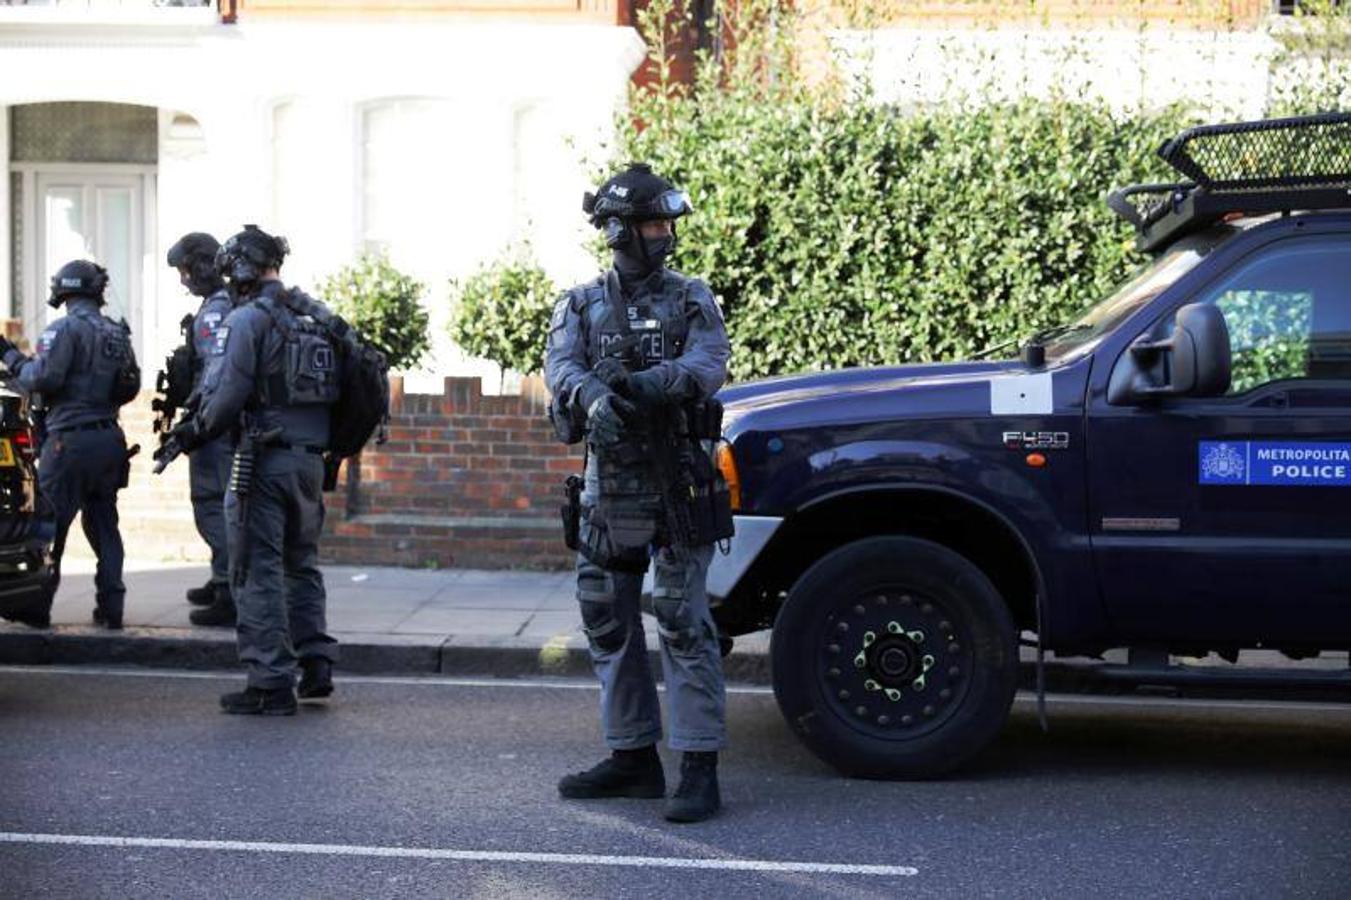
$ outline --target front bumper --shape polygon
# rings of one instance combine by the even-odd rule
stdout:
[[[45,601],[49,586],[50,568],[44,546],[32,543],[0,546],[0,618],[25,613]]]
[[[716,605],[727,598],[750,569],[784,521],[782,517],[736,515],[734,519],[735,535],[729,542],[728,553],[715,552],[707,576],[706,589],[711,601]]]
[[[783,522],[782,517],[736,515],[734,519],[735,533],[728,543],[728,553],[715,550],[707,575],[706,591],[713,605],[717,605],[728,597],[755,562]],[[649,604],[653,585],[653,573],[650,566],[644,578],[643,591],[644,604]]]

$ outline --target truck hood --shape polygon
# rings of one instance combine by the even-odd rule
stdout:
[[[724,431],[728,438],[747,428],[782,428],[793,424],[862,419],[879,415],[970,414],[969,397],[977,389],[987,395],[991,379],[1028,374],[1028,370],[1020,361],[985,361],[842,369],[752,381],[727,386],[718,395],[725,405]],[[960,393],[965,399],[958,401],[954,393]],[[989,411],[987,396],[984,411]]]

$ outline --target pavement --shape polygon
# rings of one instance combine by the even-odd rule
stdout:
[[[591,673],[571,573],[380,567],[323,566],[328,595],[329,631],[341,642],[341,671],[385,674],[580,675]],[[53,629],[44,632],[0,620],[0,664],[125,664],[216,669],[237,664],[233,629],[191,626],[185,591],[208,580],[207,566],[129,560],[124,571],[127,590],[123,632],[108,632],[89,623],[94,603],[93,560],[67,559],[53,614]],[[767,678],[768,633],[742,638],[726,661],[728,678],[763,683]],[[656,650],[656,629],[648,628],[649,649]]]
[[[1020,694],[1008,725],[989,749],[958,774],[913,783],[842,779],[795,741],[766,688],[736,686],[729,692],[729,743],[718,764],[725,810],[709,822],[675,827],[661,820],[661,800],[563,801],[554,790],[559,775],[589,766],[601,756],[594,682],[587,680],[348,676],[332,699],[287,718],[231,717],[217,712],[216,695],[238,687],[238,673],[91,667],[0,669],[0,896],[17,898],[498,897],[866,898],[925,897],[1346,897],[1350,878],[1351,706],[1052,696],[1050,733],[1038,729],[1032,697]],[[670,788],[677,758],[662,748]]]
[[[329,630],[341,644],[340,673],[412,675],[478,675],[498,677],[590,676],[591,669],[575,596],[574,573],[324,565],[329,602]],[[127,561],[125,631],[109,633],[89,621],[94,604],[93,559],[67,558],[50,630],[36,630],[0,619],[0,665],[129,665],[220,670],[238,665],[233,629],[192,626],[184,592],[208,580],[206,565],[157,561]],[[1341,678],[1337,686],[1260,686],[1219,692],[1221,696],[1283,696],[1295,699],[1348,699],[1349,652],[1339,651],[1296,663],[1273,651],[1244,651],[1238,668],[1249,671],[1278,668]],[[737,637],[723,665],[728,682],[770,684],[769,631]],[[1088,660],[1052,661],[1046,672],[1048,689],[1067,691],[1120,691],[1121,685],[1107,685]],[[1035,684],[1032,649],[1023,647],[1023,686]],[[647,639],[655,671],[660,671],[655,623],[648,618]],[[1227,669],[1236,668],[1213,657],[1181,662]],[[1125,661],[1124,651],[1112,651],[1105,656],[1108,663]]]

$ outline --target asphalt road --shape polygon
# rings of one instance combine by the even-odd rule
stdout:
[[[59,672],[0,668],[0,891],[4,897],[583,896],[771,897],[1016,896],[1346,896],[1351,882],[1351,706],[1058,698],[1051,703],[1052,733],[1043,736],[1025,697],[997,745],[962,776],[919,784],[842,780],[795,743],[767,692],[751,688],[731,695],[732,745],[721,768],[726,811],[710,823],[676,827],[661,821],[659,801],[563,802],[553,790],[558,774],[587,766],[599,757],[594,690],[589,684],[370,679],[341,681],[333,704],[286,719],[231,718],[215,711],[216,696],[240,679],[206,674]]]

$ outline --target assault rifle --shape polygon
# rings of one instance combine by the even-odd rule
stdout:
[[[194,317],[189,313],[180,324],[185,336],[185,342],[174,350],[166,359],[164,368],[158,372],[156,380],[156,391],[158,395],[152,401],[152,410],[154,414],[153,431],[158,435],[161,449],[165,447],[180,410],[186,407],[192,391],[194,354],[191,330]]]
[[[695,491],[690,475],[688,442],[680,431],[682,416],[679,406],[669,405],[643,410],[651,416],[646,425],[652,446],[649,456],[654,476],[661,487],[663,516],[669,546],[678,559],[686,558],[694,538],[694,529],[690,514],[690,503]],[[609,344],[603,358],[618,359],[630,373],[641,371],[647,367],[639,351],[641,335],[630,333]]]
[[[280,437],[283,432],[279,426],[263,432],[257,425],[249,425],[242,429],[233,460],[229,488],[237,498],[239,520],[241,524],[239,541],[230,559],[231,583],[241,584],[249,566],[250,544],[248,526],[248,516],[254,473],[258,451]]]
[[[168,427],[160,434],[160,446],[152,455],[155,462],[152,471],[154,475],[159,475],[185,451],[178,439],[172,435],[174,423],[170,422]],[[183,415],[180,421],[185,421],[195,414],[201,395],[193,393],[186,401],[183,408]],[[157,422],[156,431],[160,431]]]

